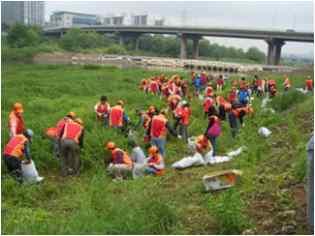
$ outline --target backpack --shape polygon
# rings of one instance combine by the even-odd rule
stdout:
[[[218,137],[221,133],[221,127],[218,122],[215,122],[209,129],[207,133],[209,135],[207,136],[214,137]]]
[[[240,91],[239,94],[239,100],[240,102],[245,101],[247,101],[248,97],[248,92],[246,91]]]

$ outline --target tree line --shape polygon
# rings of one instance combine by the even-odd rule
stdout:
[[[174,36],[152,35],[147,34],[139,37],[139,46],[138,51],[135,51],[135,39],[130,38],[125,41],[124,45],[119,45],[119,35],[106,35],[106,36],[99,34],[94,31],[84,32],[77,28],[74,28],[68,31],[59,39],[49,39],[43,36],[41,29],[36,27],[30,27],[19,24],[17,24],[9,28],[7,36],[4,41],[9,47],[14,48],[32,47],[40,45],[48,51],[50,47],[53,50],[62,50],[75,52],[86,51],[114,54],[125,54],[146,55],[172,57],[178,57],[180,53],[180,39]],[[233,47],[226,47],[215,43],[211,43],[207,40],[203,39],[199,41],[199,56],[205,59],[209,58],[217,60],[220,60],[224,58],[237,59],[245,59],[262,64],[265,60],[265,54],[255,47],[251,47],[246,52],[242,49]],[[192,55],[192,41],[188,39],[187,46],[187,51],[188,55]]]

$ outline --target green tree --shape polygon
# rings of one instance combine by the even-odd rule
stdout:
[[[20,48],[28,46],[35,46],[39,44],[41,40],[40,32],[39,28],[35,27],[31,27],[20,24],[16,24],[11,27],[10,27],[7,38],[7,41],[10,47]]]
[[[265,54],[259,50],[259,49],[255,47],[252,47],[248,49],[246,53],[246,57],[251,60],[253,60],[257,62],[263,62],[265,59]]]

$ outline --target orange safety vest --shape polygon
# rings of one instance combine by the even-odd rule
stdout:
[[[205,150],[209,149],[211,146],[211,144],[209,140],[205,140],[203,135],[199,135],[201,136],[198,136],[195,142],[196,147],[197,151],[202,152]]]
[[[79,143],[79,139],[82,133],[83,129],[83,127],[79,124],[75,122],[71,121],[68,122],[67,121],[64,127],[64,131],[63,134],[62,139],[68,139],[73,140],[77,143]]]
[[[122,127],[123,125],[123,114],[124,112],[123,108],[119,105],[115,105],[117,106],[112,107],[110,114],[109,123],[110,121],[110,127]]]
[[[9,115],[9,121],[8,125],[10,130],[11,128],[16,121],[16,127],[15,134],[18,135],[16,134],[21,134],[25,131],[25,127],[24,120],[22,116],[16,114],[15,111],[11,111]]]
[[[208,86],[205,91],[205,96],[209,97],[207,96],[213,96],[213,88],[210,86]]]
[[[109,109],[109,105],[108,103],[102,104],[100,101],[97,105],[96,111],[99,113],[104,114],[108,113]]]
[[[162,161],[162,156],[159,154],[152,156],[149,157],[148,161],[149,167],[150,165],[151,164],[156,165],[160,165]],[[160,171],[161,171],[165,168],[158,168],[151,166],[152,167],[157,170]]]
[[[211,97],[207,97],[204,99],[203,106],[204,112],[208,112],[209,108],[212,106],[213,106],[214,102],[212,98]]]
[[[167,120],[164,115],[160,114],[161,115],[157,115],[152,118],[151,128],[150,135],[151,133],[151,137],[158,138],[162,138],[166,137],[167,131],[166,125],[167,121]]]
[[[180,123],[186,126],[189,125],[189,120],[191,113],[191,109],[187,107],[183,107],[185,108],[182,108],[182,113]]]
[[[112,153],[112,163],[115,164],[126,164],[131,167],[132,167],[132,161],[128,155],[127,153],[122,150],[118,148],[116,148],[112,151],[111,155]]]
[[[306,86],[308,90],[313,90],[313,80],[309,79],[311,80],[306,80]]]
[[[56,126],[56,136],[59,137],[60,137],[62,131],[64,127],[68,120],[66,119],[68,118],[64,118],[59,121],[58,122]]]
[[[237,99],[237,95],[236,91],[230,91],[229,95],[228,96],[228,101],[232,103]]]
[[[291,86],[291,85],[290,81],[287,77],[284,82],[284,86],[287,88],[290,88]]]
[[[9,142],[5,147],[4,151],[4,155],[6,155],[16,157],[22,160],[24,156],[24,147],[25,143],[29,140],[23,135],[19,134],[11,138]]]

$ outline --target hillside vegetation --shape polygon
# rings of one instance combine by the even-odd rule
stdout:
[[[111,67],[100,67],[49,65],[24,65],[4,65],[2,69],[2,148],[8,139],[7,118],[12,104],[17,100],[25,105],[25,118],[27,127],[33,129],[35,133],[32,145],[32,155],[40,174],[46,178],[42,183],[35,185],[20,185],[10,178],[2,164],[2,234],[217,234],[238,234],[246,230],[251,233],[268,234],[288,233],[305,234],[309,233],[306,226],[304,192],[303,187],[305,175],[306,144],[313,129],[313,96],[292,92],[275,99],[272,103],[277,113],[263,112],[260,108],[261,100],[255,97],[253,104],[256,112],[254,116],[245,120],[245,124],[236,140],[232,140],[227,122],[223,124],[223,133],[218,140],[218,154],[224,154],[243,145],[247,147],[246,151],[228,163],[177,171],[170,168],[170,164],[187,155],[188,151],[183,141],[170,137],[167,144],[166,173],[163,177],[148,177],[120,182],[113,182],[105,171],[104,160],[109,154],[104,151],[103,145],[104,141],[113,140],[122,148],[130,150],[127,145],[127,139],[113,130],[103,128],[95,119],[93,107],[101,95],[107,95],[112,104],[122,98],[126,103],[125,107],[131,119],[136,122],[135,108],[145,108],[152,104],[162,107],[166,103],[157,97],[145,94],[136,89],[141,79],[161,72],[147,71],[136,69],[118,69]],[[52,149],[50,141],[42,135],[46,127],[51,127],[69,111],[75,111],[84,121],[86,130],[85,145],[81,154],[82,168],[80,177],[61,178],[59,174],[59,163],[52,155]],[[216,170],[224,170],[232,168],[243,170],[240,184],[231,189],[212,193],[204,193],[201,177]],[[205,131],[206,121],[203,117],[200,101],[195,98],[192,102],[193,115],[189,131],[191,135],[198,135]],[[304,86],[305,72],[289,75],[295,88]],[[257,131],[262,125],[272,129],[272,136],[266,139],[259,136]],[[275,78],[281,88],[282,74],[266,74]],[[138,134],[140,138],[143,131],[139,130]],[[224,92],[229,91],[229,83]],[[188,80],[188,74],[182,74]],[[286,214],[289,210],[294,213]]]

